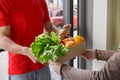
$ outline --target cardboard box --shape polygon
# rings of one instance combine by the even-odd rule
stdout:
[[[70,47],[67,53],[65,54],[67,55],[57,60],[57,62],[59,62],[63,63],[70,60],[71,59],[81,54],[86,47],[86,41],[84,41],[80,43],[75,45],[75,46]]]

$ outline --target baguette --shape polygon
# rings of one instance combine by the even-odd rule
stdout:
[[[65,24],[67,25],[64,25],[60,33],[60,39],[63,40],[67,35],[71,27],[71,25],[69,24]]]

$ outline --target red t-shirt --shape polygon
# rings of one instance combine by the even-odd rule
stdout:
[[[35,37],[43,32],[44,23],[50,20],[49,17],[46,2],[45,4],[45,0],[0,0],[0,26],[10,25],[11,29],[10,30],[10,38],[15,42],[23,46],[28,46],[28,48],[33,41],[34,41]],[[19,55],[21,54],[16,54],[9,52],[9,74],[20,74],[28,72],[34,70],[36,70],[40,69],[44,67],[44,65],[39,63],[34,64],[27,56]]]

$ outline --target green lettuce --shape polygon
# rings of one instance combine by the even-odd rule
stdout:
[[[53,32],[52,31],[50,35],[48,35],[47,31],[46,33],[42,34],[41,36],[35,37],[35,41],[31,43],[30,48],[32,49],[32,53],[33,52],[35,57],[39,59],[42,63],[48,63],[49,59],[50,60],[56,61],[57,59],[62,57],[66,55],[66,53],[68,50],[68,48],[61,44],[60,43],[60,38]]]

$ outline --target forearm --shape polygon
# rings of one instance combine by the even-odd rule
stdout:
[[[22,54],[24,52],[23,47],[23,46],[17,44],[13,41],[7,36],[1,36],[0,39],[0,48],[1,48],[8,51],[15,53]]]
[[[74,68],[71,67],[66,65],[66,66],[63,67],[62,72],[63,76],[65,79],[74,80],[93,80],[91,78],[92,76],[91,71],[87,70],[85,70]],[[87,76],[87,77],[86,78],[86,76]]]
[[[63,71],[62,69],[63,74],[63,77],[70,80],[109,80],[107,76],[107,74],[105,74],[106,72],[102,70],[103,71],[98,71],[86,70],[74,68],[68,66],[64,66]]]
[[[114,53],[106,63],[103,68],[99,71],[94,71],[86,70],[78,69],[67,66],[67,65],[62,68],[62,73],[64,77],[70,80],[114,80],[114,79],[116,80],[120,80],[120,75],[119,77],[120,73],[119,70],[120,72],[120,63],[119,65],[120,61],[120,52],[115,52],[117,53]]]
[[[55,28],[57,27],[53,25],[52,27],[52,31],[54,31],[58,36],[59,34],[59,32],[57,28]]]
[[[3,26],[5,27],[0,27],[0,48],[8,51],[16,54],[21,54],[26,56],[30,58],[33,62],[37,62],[38,61],[34,56],[30,49],[30,48],[22,46],[16,43],[12,40],[9,38],[10,30],[10,26]]]
[[[106,67],[103,69],[99,71],[86,70],[73,68],[68,66],[65,66],[62,71],[63,71],[63,77],[70,80],[110,80],[109,72],[108,74],[107,71]]]
[[[109,50],[105,51],[107,50],[96,50],[96,59],[99,60],[107,61],[115,52],[116,51]]]
[[[50,34],[51,31],[55,32],[58,36],[59,34],[59,32],[57,28],[50,22],[46,22],[45,25],[45,30]]]
[[[86,70],[74,68],[68,66],[64,66],[63,70],[62,68],[63,77],[70,80],[110,80],[110,77],[112,77],[108,74],[111,74],[108,69],[107,66],[101,70],[99,71]]]

